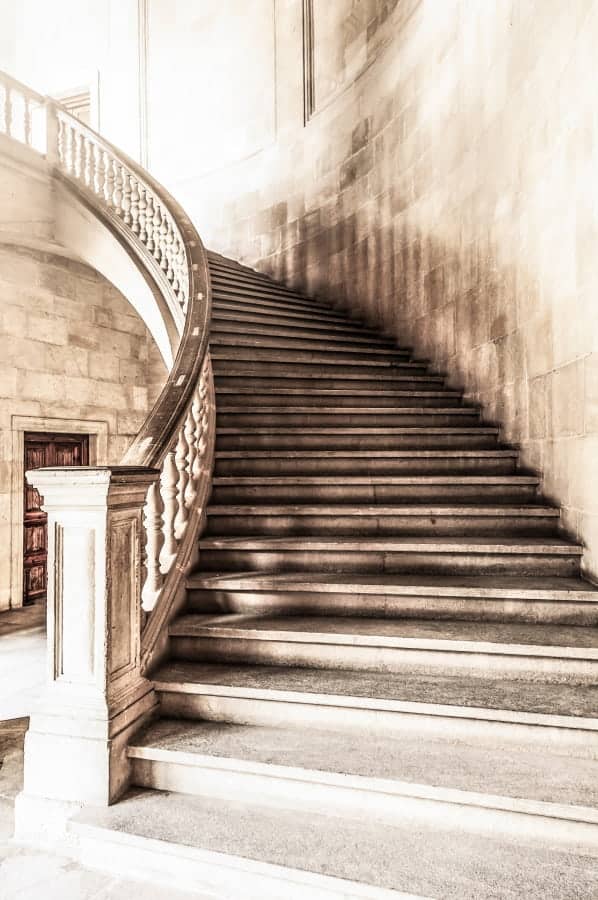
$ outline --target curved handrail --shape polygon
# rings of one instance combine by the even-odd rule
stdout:
[[[0,132],[45,154],[55,176],[68,186],[112,232],[157,288],[178,338],[175,361],[158,399],[122,460],[122,465],[160,468],[160,481],[150,489],[145,512],[146,545],[144,558],[146,575],[142,595],[143,608],[148,614],[142,638],[143,669],[147,669],[190,563],[203,517],[211,479],[215,425],[214,390],[208,346],[211,305],[211,286],[206,252],[194,225],[176,200],[142,167],[55,101],[42,96],[0,71]],[[45,112],[45,139],[34,141],[33,115],[36,110]]]

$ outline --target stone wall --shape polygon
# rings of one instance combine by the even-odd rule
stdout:
[[[194,178],[161,162],[161,173],[193,215],[208,244],[295,285],[328,297],[390,330],[402,344],[412,345],[484,405],[487,418],[503,423],[505,439],[522,445],[524,463],[543,472],[545,493],[563,505],[565,526],[586,543],[585,569],[598,577],[598,183],[598,127],[594,83],[598,6],[590,0],[505,0],[477,3],[466,0],[415,0],[302,4],[312,17],[312,56],[304,67],[302,5],[298,0],[279,0],[262,48],[266,54],[274,34],[275,97],[266,89],[261,104],[273,103],[277,135],[265,146]],[[244,52],[241,35],[232,31],[238,65],[228,73],[232,93],[237,80],[253,78],[251,60],[257,48]],[[177,83],[177,67],[153,71],[152,78],[167,77],[169,90],[197,91],[198,109],[206,82]],[[201,138],[195,121],[178,123],[178,139],[189,146]],[[204,140],[227,144],[227,133],[199,117]],[[241,112],[248,129],[265,111],[256,102]],[[304,80],[311,92],[304,125]],[[150,106],[150,123],[162,115]]]
[[[49,426],[56,419],[59,431],[68,431],[68,421],[77,420],[84,429],[86,420],[104,428],[107,441],[105,462],[117,464],[148,413],[166,376],[160,356],[142,320],[117,290],[92,269],[57,253],[0,243],[0,609],[10,606],[11,560],[20,550],[10,544],[15,539],[14,519],[21,517],[21,496],[15,496],[13,449],[15,445],[15,422],[17,417],[43,418]],[[14,597],[11,605],[19,605],[20,597]]]
[[[126,7],[135,26],[138,8],[148,10],[139,30],[144,42],[118,24],[114,0],[102,12],[110,21],[90,32],[92,19],[70,16],[74,0],[52,5],[53,26],[33,48],[30,31],[15,24],[15,40],[2,51],[20,74],[43,90],[65,37],[79,23],[89,63],[100,70],[100,107],[112,139],[129,147],[135,144],[118,111],[124,108],[135,132],[140,116],[130,105],[138,85],[146,100],[149,165],[187,207],[207,243],[291,283],[326,296],[381,325],[444,370],[503,425],[506,439],[522,444],[525,463],[544,472],[546,493],[564,506],[564,523],[587,544],[586,568],[598,578],[598,329],[593,295],[598,279],[597,117],[594,93],[598,6],[590,0],[317,0],[256,0],[250,6],[237,0],[225,3],[158,0]],[[135,66],[140,48],[147,53],[147,84],[118,72]],[[110,84],[131,86],[122,102]],[[27,0],[27,11],[46,8],[42,0]]]

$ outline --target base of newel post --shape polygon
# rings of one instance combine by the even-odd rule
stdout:
[[[39,469],[26,475],[44,498],[43,507],[48,514],[48,679],[37,709],[33,712],[25,743],[24,789],[16,804],[16,836],[21,839],[44,841],[44,834],[58,827],[58,818],[66,819],[83,805],[108,805],[118,799],[128,787],[130,770],[126,747],[132,734],[153,716],[157,703],[152,684],[140,674],[141,590],[143,534],[142,511],[148,488],[158,477],[158,470],[130,467]]]

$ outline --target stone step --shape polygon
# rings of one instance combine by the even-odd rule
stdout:
[[[171,657],[181,660],[227,664],[290,666],[331,669],[402,673],[424,676],[438,672],[445,676],[492,677],[593,685],[598,671],[598,630],[591,627],[535,624],[420,620],[377,619],[361,617],[289,617],[237,615],[203,615],[190,613],[179,617],[169,628]]]
[[[246,475],[250,476],[267,475],[283,476],[306,475],[330,476],[389,475],[464,475],[468,474],[485,475],[503,475],[515,473],[518,459],[518,452],[512,449],[492,448],[494,449],[394,450],[286,450],[282,449],[224,450],[218,449],[215,454],[215,476]]]
[[[394,339],[362,325],[358,322],[351,320],[346,320],[342,323],[331,323],[325,319],[318,319],[314,320],[311,316],[307,319],[292,314],[286,315],[262,311],[254,312],[237,309],[232,310],[214,301],[212,309],[212,327],[228,331],[242,323],[257,327],[265,333],[271,329],[276,330],[282,330],[290,336],[307,332],[315,332],[320,335],[338,336],[350,339],[354,338],[361,343],[368,343],[373,340],[386,342],[394,344]]]
[[[315,448],[329,450],[391,449],[458,448],[467,449],[495,447],[498,439],[498,429],[491,427],[418,427],[414,426],[398,427],[323,427],[257,427],[256,419],[256,428],[245,428],[217,427],[216,445],[219,450],[232,449],[257,449],[261,448],[280,449],[300,447],[304,449]]]
[[[134,785],[209,798],[237,799],[316,813],[324,809],[342,810],[344,815],[398,826],[418,821],[435,826],[441,816],[449,817],[453,826],[494,835],[498,832],[539,838],[570,842],[579,823],[586,825],[576,839],[592,834],[589,826],[598,826],[598,760],[575,759],[566,767],[561,756],[546,754],[542,762],[543,777],[538,777],[538,756],[534,750],[479,747],[405,735],[400,740],[387,735],[353,734],[349,748],[344,734],[330,730],[241,725],[164,719],[136,735],[128,751]]]
[[[356,861],[353,848],[363,841],[363,847],[388,847],[379,839],[400,841],[403,829],[392,829],[391,835],[381,823],[358,837],[358,821],[345,821],[320,813],[315,815],[261,805],[156,791],[135,790],[113,807],[89,807],[76,814],[68,824],[71,852],[83,866],[105,870],[109,858],[110,872],[127,878],[147,880],[158,889],[149,888],[152,896],[167,898],[173,890],[188,891],[190,897],[218,900],[333,900],[426,900],[383,885],[401,883],[406,874],[397,863],[381,872],[364,860]]]
[[[355,356],[364,361],[381,359],[390,362],[396,360],[409,360],[411,353],[407,350],[401,350],[395,347],[370,345],[364,346],[356,342],[338,341],[329,337],[324,339],[318,338],[289,337],[273,335],[261,335],[247,332],[235,331],[225,332],[219,329],[212,329],[210,333],[210,347],[215,348],[232,348],[243,347],[281,351],[289,351],[289,358],[292,359],[294,354],[301,350],[311,350],[338,358],[351,358]]]
[[[323,307],[316,307],[312,310],[289,306],[281,302],[254,298],[240,298],[236,296],[223,294],[213,294],[212,313],[221,314],[237,315],[253,314],[259,317],[263,322],[282,317],[286,320],[294,321],[301,325],[309,324],[313,326],[359,327],[360,321]],[[375,332],[379,336],[381,332]]]
[[[450,676],[438,671],[427,675],[357,670],[311,669],[300,666],[231,665],[175,661],[158,668],[152,679],[160,695],[162,716],[240,724],[303,729],[307,733],[318,728],[349,734],[348,747],[355,735],[409,737],[466,743],[472,746],[499,748],[516,747],[559,756],[598,760],[598,693],[594,685],[499,678],[485,674]]]
[[[446,900],[495,900],[506,891],[531,900],[566,897],[561,891],[565,871],[568,897],[592,897],[596,878],[595,852],[587,830],[571,822],[571,844],[544,837],[544,846],[526,834],[503,834],[497,823],[494,834],[475,833],[473,812],[465,829],[450,824],[458,806],[451,807],[450,816],[442,809],[433,826],[414,817],[402,825],[374,821],[374,816],[334,817],[324,804],[318,812],[269,806],[258,802],[243,804],[237,798],[204,797],[139,789],[114,806],[82,810],[68,823],[75,855],[83,865],[104,870],[109,858],[112,871],[130,879],[141,876],[152,881],[163,896],[178,889],[226,900],[356,900],[415,900],[434,897]]]
[[[319,407],[331,407],[344,410],[352,408],[361,410],[370,408],[433,407],[459,407],[462,401],[462,393],[458,391],[444,390],[380,390],[324,390],[318,389],[310,391],[304,388],[266,388],[241,386],[221,387],[219,383],[216,389],[219,407],[230,403],[237,399],[246,398],[253,406],[285,408],[292,399],[301,406],[317,411]]]
[[[296,299],[311,303],[322,303],[279,282],[274,281],[267,277],[258,277],[218,266],[210,267],[211,280],[214,288],[223,285],[241,289],[269,291],[275,291]]]
[[[377,354],[353,353],[343,350],[292,349],[281,347],[272,347],[246,346],[235,343],[230,344],[210,343],[212,361],[247,361],[253,363],[277,364],[301,375],[303,366],[318,366],[322,374],[343,375],[345,368],[349,370],[353,367],[359,371],[371,374],[379,369],[400,373],[409,372],[424,373],[428,364],[424,361],[412,361],[397,354],[378,356]],[[226,367],[215,365],[216,372]]]
[[[479,421],[480,409],[471,407],[393,407],[340,407],[332,406],[316,408],[293,403],[283,407],[255,406],[252,402],[242,406],[220,401],[217,407],[217,428],[236,428],[251,427],[259,423],[260,428],[268,426],[283,427],[297,426],[301,428],[336,426],[366,427],[387,426],[446,427],[475,425]]]
[[[315,572],[271,574],[235,572],[209,574],[199,571],[187,578],[188,611],[204,613],[231,613],[278,615],[310,615],[387,617],[492,622],[515,622],[594,626],[598,625],[598,589],[581,579],[565,578],[493,576],[491,582],[483,575],[436,576],[372,575]]]
[[[433,501],[445,503],[452,500],[471,501],[490,500],[501,503],[534,501],[539,483],[537,476],[516,475],[504,476],[365,476],[343,475],[331,480],[329,476],[297,476],[218,476],[213,479],[211,502],[215,504],[276,501],[299,502],[312,500],[351,504],[393,501]]]
[[[199,542],[203,569],[207,571],[300,572],[359,572],[365,574],[382,573],[467,574],[556,575],[578,577],[582,547],[557,538],[479,538],[454,536],[437,538],[423,536],[413,539],[406,537],[357,539],[353,538],[257,537],[242,536],[204,537]]]
[[[537,505],[520,506],[479,504],[475,505],[435,504],[363,504],[352,506],[347,503],[337,504],[267,505],[263,503],[252,505],[219,505],[211,502],[207,509],[207,535],[338,536],[342,535],[363,537],[372,536],[508,535],[555,535],[558,529],[560,510],[552,507]]]
[[[284,289],[236,284],[230,281],[222,282],[213,280],[212,285],[213,296],[217,299],[223,299],[241,301],[247,301],[253,304],[268,304],[279,309],[288,309],[302,312],[308,317],[311,312],[328,314],[346,320],[344,316],[338,313],[331,307],[284,291]]]
[[[264,364],[254,365],[228,359],[226,363],[213,362],[214,380],[217,392],[221,387],[242,388],[258,391],[272,389],[274,384],[282,390],[289,389],[309,392],[327,390],[352,391],[356,388],[366,391],[391,392],[399,390],[438,391],[444,384],[445,377],[411,369],[396,373],[381,369],[372,376],[356,368],[352,368],[342,373],[325,371],[316,366],[302,366],[300,376],[291,373],[298,368],[292,365],[290,372],[281,366],[271,367]]]

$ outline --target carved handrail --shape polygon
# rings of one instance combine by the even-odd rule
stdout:
[[[154,651],[193,556],[211,481],[215,424],[214,390],[208,346],[211,290],[207,256],[195,227],[175,199],[133,160],[54,101],[40,95],[0,71],[0,132],[44,154],[57,177],[106,225],[155,286],[179,338],[175,361],[158,399],[121,462],[126,466],[159,468],[160,480],[150,488],[144,515],[146,542],[144,554],[145,581],[142,592],[145,625],[142,638],[142,670],[152,663]],[[33,144],[31,110],[45,109],[45,139]]]

